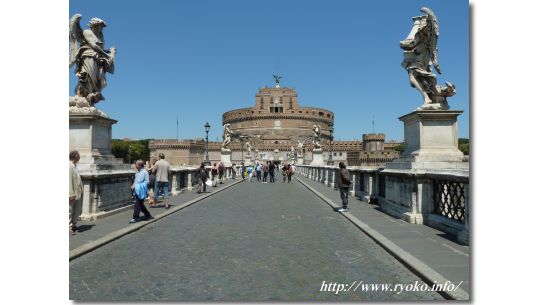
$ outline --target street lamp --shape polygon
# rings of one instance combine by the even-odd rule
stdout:
[[[333,124],[334,123],[330,123],[328,124],[330,133],[329,146],[329,157],[327,163],[327,165],[334,165],[332,149],[333,131],[334,131]]]
[[[205,158],[204,165],[206,166],[210,166],[211,164],[210,160],[209,162],[208,147],[208,133],[211,127],[207,121],[206,124],[204,126],[206,134],[205,149]]]
[[[131,146],[130,144],[128,147],[128,163],[131,164],[130,160]]]

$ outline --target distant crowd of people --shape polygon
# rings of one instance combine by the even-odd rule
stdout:
[[[276,182],[275,175],[275,171],[281,171],[283,178],[282,182],[286,182],[290,183],[292,181],[292,177],[295,172],[296,168],[294,164],[290,164],[286,163],[282,164],[278,164],[273,161],[266,161],[265,163],[261,162],[256,162],[255,164],[245,165],[243,162],[238,168],[235,163],[231,166],[232,174],[232,179],[236,178],[237,174],[239,174],[243,180],[248,180],[248,182],[252,182],[253,178],[256,178],[256,181],[262,183],[272,183]]]

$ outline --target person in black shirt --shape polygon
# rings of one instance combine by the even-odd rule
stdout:
[[[269,166],[269,170],[270,182],[273,183],[275,182],[275,178],[274,174],[275,166],[274,162],[270,161]]]

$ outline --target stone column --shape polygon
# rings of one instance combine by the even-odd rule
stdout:
[[[172,175],[171,193],[174,195],[178,194],[178,178],[179,172],[174,172]]]
[[[193,172],[189,170],[187,177],[187,190],[189,190],[189,191],[193,189],[192,184],[192,180]]]
[[[332,173],[331,186],[333,189],[336,188],[337,184],[336,183],[336,169],[332,169]]]
[[[356,174],[354,173],[350,173],[351,177],[351,183],[350,194],[352,197],[355,196],[356,190],[355,186],[356,178]]]
[[[433,208],[432,195],[432,187],[431,180],[426,178],[416,178],[416,192],[412,192],[410,211],[410,213],[407,213],[409,218],[409,223],[419,224],[423,224],[424,220]]]
[[[368,186],[367,191],[369,196],[372,196],[373,194],[373,184],[374,180],[373,173],[368,173]]]
[[[83,180],[83,185],[82,204],[82,208],[81,219],[86,220],[91,220],[90,214],[91,215],[95,209],[93,209],[91,205],[93,201],[91,197],[92,195],[90,191],[91,189],[91,184],[90,180]]]

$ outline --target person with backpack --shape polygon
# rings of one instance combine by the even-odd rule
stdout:
[[[272,161],[270,161],[268,170],[269,172],[270,182],[273,183],[275,182],[275,178],[274,174],[275,168],[275,163]]]
[[[197,170],[196,172],[197,178],[198,188],[197,193],[201,193],[203,191],[205,194],[206,190],[207,172],[206,172],[204,163],[202,162],[200,166]]]

